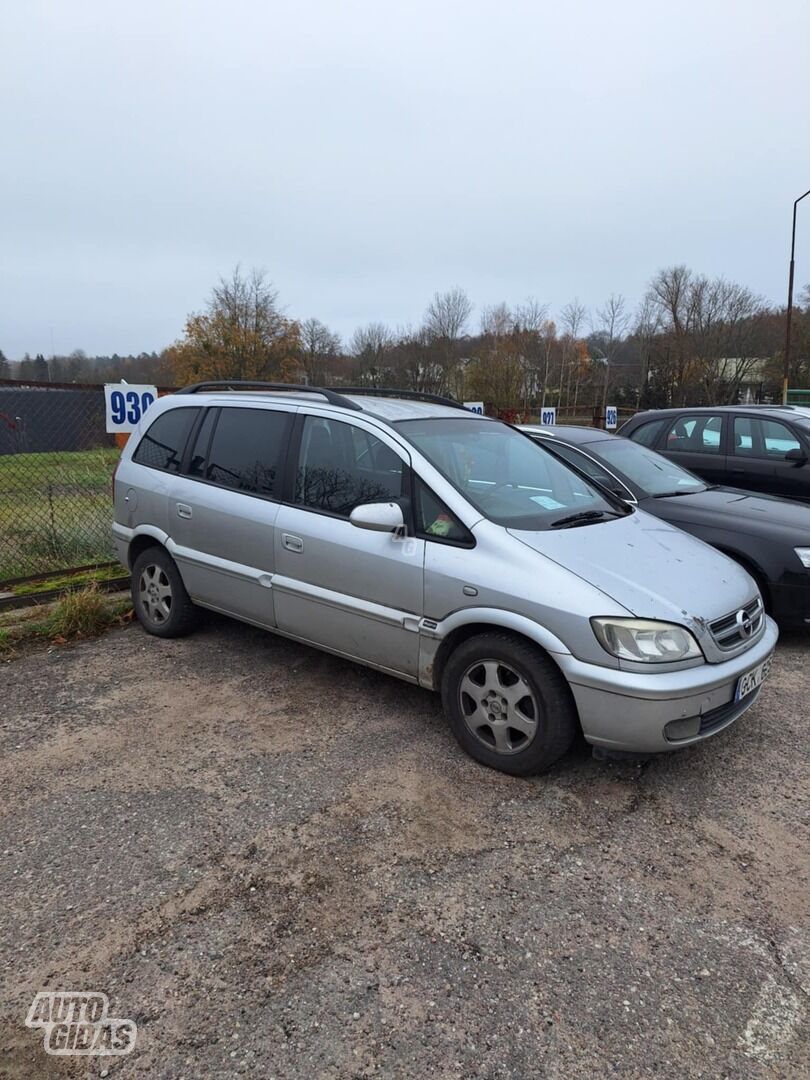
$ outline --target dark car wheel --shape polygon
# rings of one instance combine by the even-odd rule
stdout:
[[[143,551],[136,559],[132,568],[131,590],[134,610],[144,629],[151,634],[166,638],[181,636],[188,633],[196,623],[198,612],[189,597],[175,562],[163,547],[153,546]]]
[[[444,707],[454,734],[467,753],[482,764],[515,775],[526,775],[546,770],[570,748],[578,726],[577,713],[567,683],[556,665],[539,649],[524,639],[508,633],[492,632],[474,636],[462,643],[451,655],[443,671],[441,688]]]

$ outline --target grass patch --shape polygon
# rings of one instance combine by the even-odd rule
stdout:
[[[121,565],[117,564],[112,566],[102,567],[77,573],[68,573],[54,577],[30,580],[8,587],[7,591],[16,596],[35,596],[39,594],[61,589],[79,588],[94,582],[101,583],[125,576],[127,572]]]
[[[70,641],[97,636],[112,626],[129,621],[131,609],[130,598],[103,593],[96,585],[92,584],[79,590],[66,593],[50,606],[30,608],[20,612],[3,613],[0,629],[0,656],[11,657],[19,646],[35,642],[65,644]]]
[[[103,447],[84,451],[0,455],[0,580],[61,569],[114,557],[110,528],[112,519],[111,477],[121,452],[116,448]]]
[[[110,615],[102,594],[97,585],[93,583],[75,591],[68,591],[56,602],[46,622],[51,637],[60,637],[66,640],[79,637],[95,636],[109,625]]]

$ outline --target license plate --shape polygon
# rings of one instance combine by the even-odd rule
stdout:
[[[766,661],[739,677],[736,688],[734,701],[739,701],[746,697],[760,686],[768,675],[771,667],[772,659],[770,656]]]

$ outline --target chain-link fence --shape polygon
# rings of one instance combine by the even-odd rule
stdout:
[[[106,433],[103,387],[0,381],[0,583],[115,560],[110,529],[112,517],[111,478],[120,452],[114,437]],[[604,410],[596,405],[557,408],[557,423],[604,427]],[[620,425],[635,410],[618,409]],[[539,421],[537,415],[519,415],[521,420]]]
[[[0,382],[0,582],[115,559],[110,530],[112,513],[111,478],[119,453],[113,436],[106,434],[104,395],[102,387],[62,387],[46,384],[17,384]]]

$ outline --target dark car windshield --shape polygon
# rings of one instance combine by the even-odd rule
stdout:
[[[613,501],[587,480],[532,440],[505,424],[463,416],[457,418],[441,418],[400,421],[396,427],[469,501],[483,515],[496,523],[518,529],[535,530],[590,524],[620,515],[628,509],[618,501]]]
[[[707,485],[697,477],[658,453],[628,439],[617,437],[611,437],[585,445],[584,449],[590,452],[634,484],[647,496],[660,496],[670,494],[686,494],[708,490]]]

